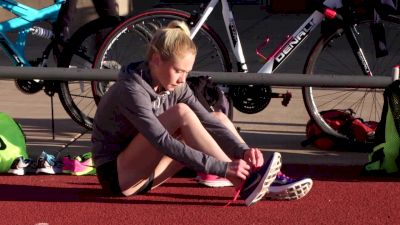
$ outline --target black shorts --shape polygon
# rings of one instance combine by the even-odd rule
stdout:
[[[124,196],[120,187],[118,178],[117,161],[115,160],[108,162],[96,168],[96,171],[98,179],[101,185],[104,192],[108,195],[119,197],[120,196]],[[138,190],[137,194],[144,194],[151,190],[154,178],[154,174],[152,174],[149,178],[147,182]]]

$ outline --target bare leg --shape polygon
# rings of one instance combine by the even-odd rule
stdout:
[[[178,162],[164,155],[153,147],[141,134],[138,134],[131,142],[128,146],[118,157],[117,162],[119,183],[124,195],[131,195],[137,192],[147,181],[150,175],[154,172],[154,187],[159,185],[183,167]],[[168,110],[158,117],[160,121],[170,134],[180,135],[186,144],[196,149],[212,156],[222,161],[230,162],[231,160],[223,151],[205,129],[193,111],[186,104],[178,104]]]
[[[220,112],[212,112],[212,114],[220,120],[235,136],[243,143],[246,143],[237,131],[233,123],[232,122],[224,113]]]

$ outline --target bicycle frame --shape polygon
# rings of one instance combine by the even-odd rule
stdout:
[[[5,9],[18,16],[16,17],[0,23],[0,44],[7,56],[13,59],[17,66],[31,66],[25,56],[25,46],[27,35],[35,22],[46,21],[55,22],[62,4],[66,1],[64,0],[54,0],[54,4],[51,5],[42,9],[35,9],[26,5],[20,3],[13,0],[0,0],[0,7]],[[6,33],[14,30],[18,31],[18,35],[14,44],[7,36]]]
[[[271,73],[277,69],[288,57],[293,52],[308,38],[310,34],[322,21],[326,16],[322,12],[315,10],[296,31],[285,40],[269,57],[265,58],[266,62],[258,71],[258,73]],[[207,19],[219,1],[221,1],[222,7],[222,12],[224,23],[228,36],[232,51],[236,59],[238,66],[238,72],[248,72],[248,68],[245,59],[242,47],[233,16],[232,12],[227,0],[211,0],[204,10],[202,15],[199,20],[191,30],[191,39],[195,36]],[[368,75],[372,75],[365,57],[361,49],[355,36],[356,31],[351,26],[349,29],[345,29],[346,35],[359,63],[364,69],[364,73]],[[343,7],[342,0],[326,0],[322,4],[329,9],[337,9]]]

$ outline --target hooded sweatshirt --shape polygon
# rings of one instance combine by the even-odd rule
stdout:
[[[142,134],[158,151],[167,156],[196,171],[213,174],[224,177],[227,169],[228,163],[219,160],[198,150],[194,149],[175,138],[166,130],[157,117],[165,111],[178,103],[183,103],[189,106],[197,116],[202,124],[226,154],[232,158],[238,159],[243,157],[244,150],[249,148],[246,144],[239,141],[233,133],[229,130],[214,116],[205,109],[197,99],[189,87],[186,83],[179,85],[174,91],[170,92],[156,93],[152,87],[152,78],[147,63],[131,63],[121,69],[117,80],[105,94],[99,104],[97,110],[93,123],[92,142],[93,159],[96,167],[113,160],[116,160],[118,156],[128,145],[138,133]]]

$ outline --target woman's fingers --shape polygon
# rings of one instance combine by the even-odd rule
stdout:
[[[229,164],[228,170],[230,170],[227,172],[235,175],[241,179],[244,180],[250,175],[250,166],[246,161],[242,160],[235,160]]]
[[[252,169],[260,167],[263,165],[264,161],[262,153],[259,148],[251,148],[247,150],[246,150],[244,159],[254,168]]]
[[[255,157],[256,163],[255,167],[257,168],[262,166],[264,163],[264,161],[262,153],[258,148],[256,148],[255,153]]]

